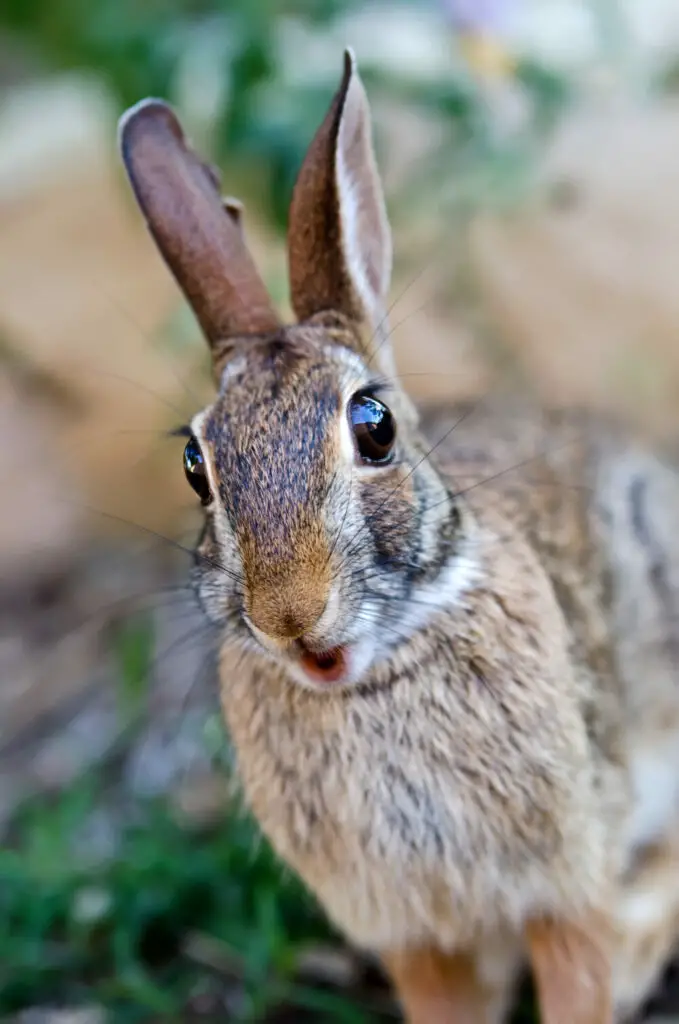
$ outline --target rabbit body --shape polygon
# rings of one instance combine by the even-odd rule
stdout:
[[[339,926],[357,942],[376,949],[434,941],[450,948],[471,942],[478,933],[521,923],[531,907],[569,909],[574,915],[606,898],[607,881],[622,868],[627,779],[621,744],[622,708],[610,673],[602,684],[583,657],[570,656],[576,642],[538,555],[516,525],[517,511],[503,517],[495,487],[492,505],[481,487],[465,496],[464,588],[447,607],[369,671],[358,688],[320,696],[302,691],[264,657],[239,655],[237,671],[222,670],[224,711],[239,754],[240,770],[249,803],[279,852],[315,890]],[[608,670],[610,662],[601,608],[593,603],[581,647],[591,644]],[[561,515],[579,530],[568,538],[570,556],[587,543],[568,497],[561,496]],[[507,477],[512,503],[534,505],[535,489],[526,489],[522,501]],[[445,605],[446,593],[440,589],[436,602]]]
[[[523,405],[484,411],[452,410],[430,417],[429,434],[434,441],[455,423],[437,459],[464,497],[467,541],[463,555],[468,589],[368,674],[359,689],[319,696],[301,690],[267,660],[250,653],[232,670],[227,650],[222,671],[223,710],[235,742],[247,799],[276,849],[316,893],[332,919],[357,944],[377,951],[434,944],[441,949],[474,948],[489,992],[501,1008],[519,962],[521,923],[535,911],[578,917],[585,910],[602,908],[620,923],[616,1002],[627,1013],[645,997],[672,948],[679,925],[679,876],[676,857],[679,692],[672,654],[676,625],[657,579],[656,550],[663,551],[662,573],[679,569],[679,544],[670,530],[679,508],[679,478],[658,459],[604,427],[561,414],[531,413]],[[650,870],[642,852],[653,845],[653,889],[646,912],[631,913],[649,887]],[[646,495],[646,507],[639,509],[639,487]]]
[[[679,479],[674,468],[617,430],[577,413],[550,412],[505,399],[430,413],[423,423],[393,374],[385,312],[391,265],[390,235],[372,149],[367,100],[349,52],[342,83],[307,153],[292,196],[288,247],[295,325],[281,325],[245,247],[240,205],[219,196],[216,173],[196,157],[169,107],[152,99],[131,110],[120,125],[123,160],[152,235],[192,305],[212,350],[218,393],[214,403],[194,418],[183,466],[206,511],[194,574],[198,598],[222,636],[221,695],[248,803],[276,850],[317,896],[336,925],[358,945],[383,957],[411,1024],[495,1024],[503,1019],[523,957],[532,965],[544,1024],[605,1024],[634,1010],[654,983],[679,933],[679,861],[679,616]]]

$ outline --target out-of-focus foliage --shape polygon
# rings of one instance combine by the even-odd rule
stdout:
[[[325,955],[332,968],[330,941],[337,951],[338,940],[309,896],[258,839],[251,822],[234,808],[216,828],[188,829],[162,805],[147,803],[136,808],[136,820],[125,827],[115,856],[92,863],[83,829],[105,795],[103,779],[80,782],[54,803],[40,799],[27,806],[14,823],[15,848],[0,850],[0,1013],[3,1017],[32,1005],[98,1005],[118,1024],[202,1020],[281,1024],[323,1021],[332,1024],[384,1024],[395,1019],[394,1005],[380,980],[358,970],[351,979],[330,968],[324,979],[318,965]],[[531,1024],[534,1020],[530,998],[523,998],[512,1024]]]
[[[311,939],[326,939],[330,933],[308,898],[290,878],[283,885],[282,870],[264,845],[256,852],[251,823],[233,813],[213,832],[189,831],[170,817],[164,808],[148,804],[141,811],[140,822],[125,829],[116,858],[89,865],[82,829],[103,793],[93,783],[82,783],[62,796],[56,807],[39,801],[26,808],[14,825],[18,849],[0,851],[0,1014],[5,1015],[36,1003],[95,1001],[115,1014],[115,1021],[184,1020],[187,1006],[202,994],[220,987],[230,989],[242,1008],[228,1019],[261,1020],[272,1005],[283,1002],[291,1006],[316,1005],[326,1021],[360,1021],[366,1019],[336,996],[314,992],[294,982],[293,975],[300,954]],[[213,950],[213,983],[206,963],[195,960],[198,949]]]
[[[292,82],[282,59],[281,23],[288,21],[303,25],[312,39],[361,6],[354,0],[147,0],[31,0],[5,0],[0,10],[0,24],[52,69],[83,69],[101,76],[111,89],[121,110],[147,94],[180,100],[182,75],[202,74],[213,79],[204,87],[212,94],[208,144],[217,163],[229,162],[230,175],[244,170],[259,202],[279,227],[284,224],[292,184],[309,139],[327,105],[340,71],[340,53],[323,74],[295,75]],[[526,126],[518,138],[497,140],[485,95],[461,63],[453,63],[454,33],[441,8],[441,31],[450,33],[451,63],[449,75],[415,80],[399,68],[362,62],[362,73],[375,95],[382,92],[441,122],[441,147],[434,162],[422,169],[424,177],[413,184],[434,187],[456,176],[456,196],[467,202],[498,193],[497,185],[513,181],[513,171],[524,165],[535,141],[544,135],[567,97],[568,89],[560,75],[530,63],[519,63],[515,72],[516,86],[522,90],[530,111]],[[295,58],[303,68],[307,57],[303,47]],[[394,3],[385,9],[385,18],[393,16]],[[187,60],[195,61],[187,72]]]

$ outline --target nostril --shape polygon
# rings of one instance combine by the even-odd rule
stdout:
[[[282,630],[285,637],[291,640],[296,640],[302,636],[307,630],[307,624],[302,620],[300,616],[290,611],[282,615]]]

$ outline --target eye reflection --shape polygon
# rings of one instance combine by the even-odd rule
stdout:
[[[186,444],[183,455],[184,472],[190,485],[199,497],[203,505],[207,505],[211,499],[211,492],[206,472],[204,459],[196,438],[192,436]]]
[[[396,436],[396,425],[393,415],[384,403],[372,396],[357,393],[352,399],[349,406],[349,415],[358,453],[364,462],[372,464],[383,464],[390,461]]]

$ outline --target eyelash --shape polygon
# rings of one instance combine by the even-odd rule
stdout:
[[[190,425],[185,424],[171,429],[168,436],[173,437],[183,437],[189,439],[192,435],[192,430]]]
[[[371,398],[379,400],[385,395],[387,395],[394,390],[393,384],[387,380],[376,379],[363,387],[354,392],[353,397],[364,398]]]

